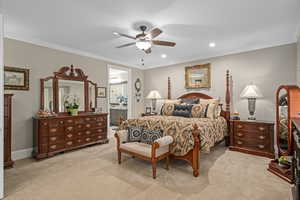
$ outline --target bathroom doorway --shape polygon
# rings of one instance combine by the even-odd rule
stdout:
[[[117,128],[120,122],[120,116],[124,119],[128,119],[130,117],[131,113],[131,108],[130,104],[131,100],[131,91],[131,70],[127,68],[116,66],[109,66],[108,69],[109,73],[108,94],[108,102],[109,120],[109,124],[111,129],[113,130]]]

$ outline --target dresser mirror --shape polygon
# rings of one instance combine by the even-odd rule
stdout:
[[[51,111],[57,113],[66,113],[66,106],[71,103],[76,103],[78,106],[78,112],[90,112],[94,111],[97,106],[96,96],[97,84],[88,79],[88,78],[80,68],[74,68],[71,64],[70,68],[69,66],[62,67],[58,72],[54,72],[54,76],[47,77],[40,80],[41,84],[41,90],[40,103],[41,101],[40,110],[46,110]]]
[[[278,111],[278,127],[279,125],[278,132],[278,147],[281,153],[281,154],[285,154],[288,152],[289,140],[289,136],[288,138],[289,133],[288,116],[288,94],[286,89],[284,88],[283,88],[278,91],[278,97],[277,95],[278,101],[278,105],[277,103]]]
[[[44,81],[44,88],[43,86],[44,94],[44,100],[43,98],[44,108],[45,110],[52,111],[53,109],[54,98],[53,93],[54,95],[53,86],[53,78],[49,78],[49,79]]]

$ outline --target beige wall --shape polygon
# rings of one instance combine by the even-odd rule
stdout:
[[[89,79],[95,81],[100,86],[107,87],[108,77],[107,65],[111,63],[92,58],[90,58],[52,49],[10,39],[4,39],[4,62],[6,66],[25,67],[30,69],[30,91],[6,91],[6,93],[14,93],[13,104],[13,132],[12,147],[13,151],[30,148],[32,147],[32,118],[38,110],[40,104],[39,100],[40,94],[40,88],[39,79],[51,75],[55,71],[56,71],[62,66],[73,64],[76,67],[81,67],[89,77]],[[134,90],[132,90],[132,105],[133,109],[132,116],[138,116],[143,110],[143,101],[139,103],[136,103],[134,95]],[[132,89],[135,80],[139,77],[143,81],[143,71],[138,69],[132,68]],[[107,103],[106,99],[98,99],[98,105],[102,106],[106,111],[107,108]]]
[[[150,90],[157,89],[166,99],[167,95],[167,76],[171,77],[172,98],[176,98],[185,93],[193,91],[197,91],[205,93],[216,98],[221,97],[221,99],[224,103],[225,91],[225,73],[228,68],[233,78],[233,91],[232,91],[234,107],[233,111],[236,110],[241,113],[241,118],[247,118],[248,116],[247,100],[241,100],[239,96],[244,87],[251,82],[255,82],[261,90],[264,96],[265,97],[257,101],[256,113],[257,119],[270,120],[274,121],[275,117],[275,92],[277,87],[282,84],[296,84],[296,44],[286,45],[231,55],[230,55],[176,65],[146,70],[144,74],[145,78],[145,91],[146,95]],[[211,62],[212,88],[208,90],[188,90],[184,88],[184,67]],[[146,105],[150,105],[150,102],[146,101]]]
[[[299,34],[297,44],[297,82],[300,87],[300,32]]]

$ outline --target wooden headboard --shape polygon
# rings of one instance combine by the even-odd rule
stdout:
[[[229,124],[230,116],[230,88],[229,83],[230,79],[229,70],[226,71],[226,75],[225,94],[225,110],[222,105],[221,103],[220,105],[222,109],[221,112],[221,116],[223,116],[228,122]],[[194,98],[205,99],[214,99],[214,98],[210,96],[203,93],[197,92],[190,92],[192,93],[186,93],[177,98],[179,99]],[[170,77],[168,77],[168,99],[171,99],[171,84]]]

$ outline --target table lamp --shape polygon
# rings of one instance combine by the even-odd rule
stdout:
[[[149,99],[153,100],[152,101],[152,112],[155,113],[157,112],[155,112],[156,108],[156,103],[157,99],[161,99],[162,98],[158,91],[157,90],[153,90],[151,91],[150,91],[146,98]]]
[[[248,119],[250,120],[254,120],[256,119],[254,115],[255,113],[255,107],[256,99],[258,98],[262,98],[263,96],[261,92],[257,86],[251,83],[252,84],[247,85],[243,90],[240,96],[242,98],[247,98],[248,100],[248,105],[249,115]]]

